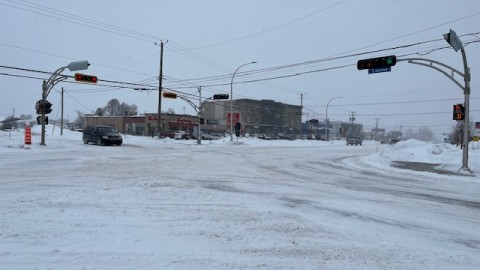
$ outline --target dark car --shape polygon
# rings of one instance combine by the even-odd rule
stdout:
[[[358,136],[349,136],[348,138],[347,136],[346,143],[348,145],[362,145],[362,138]]]
[[[86,145],[90,142],[96,143],[98,145],[113,145],[111,144],[121,145],[123,141],[120,133],[114,128],[110,126],[100,125],[95,126],[88,126],[84,129],[83,134],[83,141]]]

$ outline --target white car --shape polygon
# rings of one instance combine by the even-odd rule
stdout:
[[[175,139],[176,140],[182,140],[184,137],[183,138],[184,134],[187,134],[183,131],[179,131],[175,132],[174,140]]]

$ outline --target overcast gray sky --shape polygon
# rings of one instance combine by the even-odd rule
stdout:
[[[234,98],[269,99],[291,104],[300,104],[300,93],[304,94],[304,111],[311,118],[324,119],[327,102],[334,97],[344,97],[332,101],[328,108],[329,118],[348,122],[351,111],[356,113],[357,122],[364,124],[366,131],[374,127],[376,118],[380,118],[380,127],[390,130],[429,127],[438,135],[449,131],[455,123],[452,119],[452,104],[463,103],[463,91],[445,76],[435,70],[402,62],[393,67],[391,72],[371,75],[356,69],[356,61],[361,59],[394,54],[400,58],[417,57],[427,58],[445,63],[463,71],[462,54],[449,48],[442,35],[453,28],[465,43],[471,43],[465,48],[472,74],[471,115],[474,121],[480,121],[479,69],[480,47],[480,38],[480,2],[476,0],[447,1],[443,0],[333,0],[329,1],[309,0],[294,1],[280,0],[227,0],[113,1],[0,0],[1,39],[0,46],[0,117],[16,114],[35,114],[35,102],[41,98],[41,79],[25,78],[30,77],[47,79],[49,75],[10,68],[51,72],[73,61],[88,60],[92,65],[83,73],[99,76],[99,85],[82,85],[65,82],[56,85],[55,90],[65,89],[65,116],[74,121],[77,111],[90,113],[103,106],[112,98],[138,106],[140,113],[157,111],[158,101],[159,47],[154,43],[165,42],[163,87],[195,96],[198,86],[204,86],[202,96],[206,98],[216,93],[230,93],[230,80],[234,70],[241,65],[253,61],[259,63],[243,67],[237,75],[233,86]],[[178,113],[195,114],[189,104],[181,100],[163,99],[162,109],[172,108]],[[60,117],[60,93],[53,91],[47,99],[54,104],[51,118]],[[146,91],[115,87],[121,85],[100,80],[145,84]],[[74,75],[67,70],[63,74]],[[409,47],[402,46],[420,43]]]

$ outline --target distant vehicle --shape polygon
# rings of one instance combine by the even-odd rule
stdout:
[[[348,138],[347,136],[346,143],[348,145],[362,145],[362,140],[360,136],[349,136]]]
[[[258,137],[259,139],[268,140],[272,140],[272,137],[269,136],[264,133],[262,135],[261,133]]]
[[[211,133],[210,136],[212,140],[216,140],[221,139],[225,137],[225,135],[221,133]]]
[[[174,139],[175,137],[175,133],[173,132],[165,132],[163,133],[162,133],[160,137],[163,138],[169,138]]]
[[[279,134],[278,139],[285,140],[295,140],[295,135],[289,135],[283,134]]]
[[[87,126],[83,131],[83,141],[85,145],[91,142],[95,143],[98,145],[113,145],[111,144],[121,145],[123,141],[120,133],[114,128],[110,126],[102,125],[95,126]]]
[[[177,131],[179,132],[175,132],[174,137],[174,139],[179,140],[189,140],[191,137],[191,135],[183,131]]]
[[[401,141],[398,139],[392,139],[389,141],[389,144],[393,145],[391,144],[395,144]]]
[[[210,134],[205,133],[201,132],[201,139],[204,140],[212,140],[212,138]],[[193,139],[197,139],[197,135],[195,133],[192,137]]]

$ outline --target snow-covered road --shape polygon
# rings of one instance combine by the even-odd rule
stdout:
[[[3,269],[478,269],[480,262],[480,184],[475,177],[449,176],[415,172],[380,165],[380,161],[373,162],[377,145],[367,142],[361,147],[347,146],[342,142],[314,142],[310,141],[274,142],[243,141],[235,146],[223,141],[207,142],[199,146],[192,141],[177,141],[127,136],[122,147],[103,147],[82,144],[79,133],[70,132],[65,136],[47,137],[47,146],[32,145],[29,150],[16,147],[21,139],[2,136],[0,155],[1,176],[0,185],[0,264]]]

